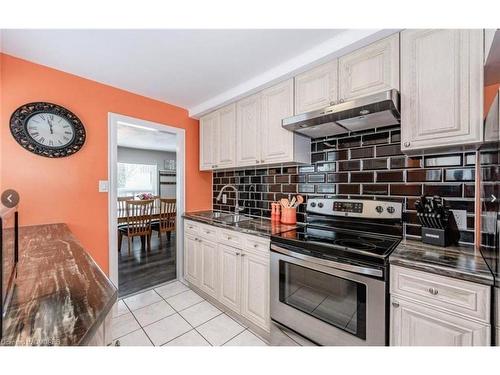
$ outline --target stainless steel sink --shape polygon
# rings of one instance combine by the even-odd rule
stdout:
[[[235,214],[231,214],[233,215],[228,215],[221,218],[222,221],[228,224],[235,224],[246,221],[252,220],[252,217],[247,216],[243,215]]]

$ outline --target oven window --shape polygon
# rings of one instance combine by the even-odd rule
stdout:
[[[279,267],[280,271],[279,282],[279,298],[281,302],[345,331],[362,339],[366,339],[366,286],[360,283],[280,260]]]

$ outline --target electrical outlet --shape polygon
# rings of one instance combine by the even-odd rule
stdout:
[[[227,194],[223,194],[222,197],[222,202],[223,204],[227,204]]]
[[[455,221],[459,230],[466,230],[467,228],[467,214],[466,210],[449,210],[453,213]]]
[[[108,181],[106,180],[99,180],[98,191],[101,192],[108,192],[109,190]]]

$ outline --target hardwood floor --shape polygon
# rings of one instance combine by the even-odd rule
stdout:
[[[169,242],[164,233],[162,239],[164,247],[160,248],[160,243],[156,232],[153,233],[151,247],[151,251],[147,252],[141,249],[141,245],[139,237],[134,239],[133,249],[129,256],[126,236],[123,240],[122,248],[118,255],[119,283],[119,298],[159,284],[172,280],[176,278],[176,236],[173,232]]]

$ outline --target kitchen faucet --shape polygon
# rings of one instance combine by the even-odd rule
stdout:
[[[245,208],[240,208],[239,203],[239,193],[237,189],[234,185],[230,184],[225,184],[221,189],[217,197],[216,196],[216,201],[220,201],[220,200],[225,189],[230,188],[232,188],[234,191],[236,195],[235,212],[236,215],[240,213],[239,212],[243,210]]]

